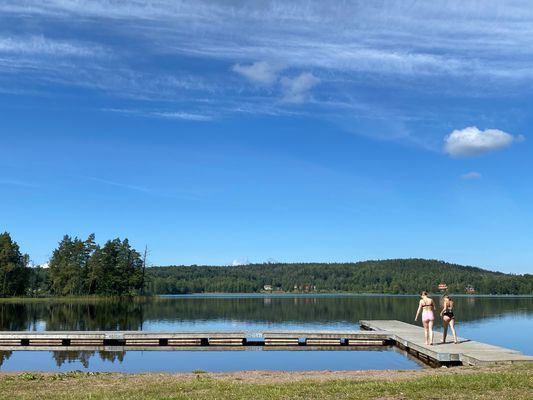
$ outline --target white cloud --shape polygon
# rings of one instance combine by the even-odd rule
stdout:
[[[281,81],[283,92],[283,101],[290,103],[301,103],[305,101],[309,96],[309,92],[311,88],[312,88],[321,81],[311,73],[305,72],[294,78],[283,77]]]
[[[278,96],[285,103],[300,103],[310,98],[310,89],[318,82],[300,73],[312,70],[322,82],[313,99],[313,112],[334,118],[352,118],[352,113],[344,108],[335,106],[358,91],[361,82],[382,88],[404,86],[423,92],[458,94],[462,96],[485,96],[495,92],[525,92],[533,80],[533,70],[530,66],[533,55],[533,8],[528,0],[469,2],[451,0],[441,4],[433,2],[392,2],[385,7],[379,2],[356,1],[327,3],[319,0],[271,0],[267,2],[154,0],[149,1],[97,0],[1,0],[2,28],[0,38],[0,91],[38,90],[54,93],[54,85],[94,89],[108,95],[134,99],[167,102],[163,109],[181,111],[173,113],[161,113],[157,117],[206,121],[204,113],[214,115],[235,112],[278,114],[292,108],[272,100]],[[399,121],[400,129],[377,126],[375,137],[393,136],[410,130]],[[231,70],[261,87],[232,85]],[[358,117],[376,119],[375,104],[369,103],[368,111],[358,110]],[[395,119],[406,110],[398,110],[394,102],[391,113]],[[291,70],[291,76],[282,79],[281,66]],[[384,97],[379,105],[385,109],[389,102]],[[435,146],[440,150],[442,140],[438,136]],[[42,36],[41,32],[53,33],[54,37]],[[324,107],[322,102],[328,99],[330,106]]]
[[[247,259],[236,259],[232,261],[232,266],[238,266],[249,265],[250,263],[251,262]]]
[[[269,85],[274,83],[278,79],[278,74],[282,69],[279,65],[275,65],[266,61],[257,61],[250,65],[244,65],[238,64],[234,65],[232,69],[236,72],[253,82],[258,83],[265,84]]]
[[[151,115],[168,119],[188,120],[193,121],[208,121],[212,120],[212,116],[208,115],[192,113],[182,112],[153,112],[149,114]]]
[[[169,0],[135,1],[97,0],[88,1],[62,0],[3,0],[0,5],[0,12],[8,18],[13,16],[32,17],[38,27],[42,21],[50,17],[56,23],[89,25],[96,22],[98,27],[105,27],[102,21],[120,19],[120,24],[112,23],[114,36],[140,39],[149,38],[153,51],[178,52],[230,60],[274,59],[293,67],[334,69],[338,71],[420,75],[425,74],[495,77],[501,79],[532,77],[533,72],[530,67],[533,9],[527,0],[515,0],[512,5],[493,0],[487,0],[482,3],[451,0],[442,5],[431,2],[415,2],[407,6],[401,1],[382,7],[379,2],[341,2],[327,5],[322,1],[307,0],[256,2],[199,0],[192,2]],[[273,78],[267,74],[261,77],[261,71],[249,70],[250,74],[266,80]],[[252,67],[236,64],[237,69]]]
[[[463,157],[476,156],[495,151],[500,150],[509,146],[514,142],[523,140],[522,136],[515,136],[497,129],[489,129],[482,131],[475,127],[469,127],[459,130],[455,130],[445,138],[444,151],[454,157]]]
[[[123,109],[107,108],[103,108],[102,111],[126,115],[133,115],[145,117],[155,117],[167,119],[185,120],[194,121],[209,121],[213,119],[213,115],[195,113],[191,113],[183,111],[149,111],[138,109]]]
[[[55,40],[47,38],[43,36],[30,36],[28,37],[0,37],[0,53],[16,54],[23,55],[38,55],[57,56],[92,57],[102,55],[106,52],[99,46],[91,45],[74,41]]]
[[[462,175],[461,176],[462,179],[467,180],[474,180],[482,178],[480,173],[475,171],[471,171]]]

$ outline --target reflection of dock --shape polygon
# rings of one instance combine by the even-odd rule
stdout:
[[[442,334],[434,330],[434,345],[430,346],[424,344],[424,333],[422,327],[417,326],[394,320],[374,320],[372,321],[361,321],[360,324],[365,329],[369,329],[369,332],[380,332],[388,334],[391,340],[400,348],[431,364],[459,364],[478,365],[495,364],[519,362],[533,362],[533,356],[527,356],[517,351],[478,342],[463,339],[459,339],[459,343],[455,344],[448,342],[445,344],[439,344],[442,340]],[[450,334],[446,340],[450,341]]]

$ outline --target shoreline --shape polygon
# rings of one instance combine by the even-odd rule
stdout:
[[[18,296],[12,297],[0,297],[0,303],[34,302],[45,301],[114,301],[124,299],[129,299],[135,301],[143,301],[157,299],[186,298],[253,298],[276,297],[282,298],[299,297],[405,297],[419,297],[419,294],[413,294],[405,293],[401,294],[385,293],[362,293],[340,292],[321,292],[309,293],[305,292],[243,293],[213,292],[211,293],[171,294],[163,294],[136,296],[98,296],[94,295],[82,296],[55,296],[33,297]],[[449,293],[450,296],[461,298],[533,298],[533,294],[461,294]],[[440,297],[442,293],[431,293],[433,297]]]
[[[426,367],[419,369],[387,369],[383,370],[369,369],[336,371],[328,370],[296,371],[256,370],[250,370],[223,372],[211,372],[200,370],[194,370],[190,372],[163,372],[159,371],[141,372],[85,372],[76,370],[61,372],[31,371],[0,371],[0,380],[7,377],[19,377],[23,375],[33,375],[37,378],[50,379],[65,377],[116,376],[160,376],[171,377],[180,381],[191,381],[199,378],[199,377],[228,382],[257,383],[286,383],[307,381],[320,382],[333,380],[382,381],[394,381],[419,378],[430,376],[442,376],[472,374],[480,372],[487,373],[497,373],[514,368],[526,367],[528,363],[517,363],[513,365],[469,366],[443,367],[437,368]]]
[[[450,398],[465,399],[506,399],[521,400],[530,398],[533,385],[533,364],[515,364],[484,367],[459,367],[417,370],[378,370],[284,372],[264,371],[245,371],[225,373],[207,373],[200,371],[188,373],[160,373],[154,372],[138,374],[118,373],[92,373],[70,372],[64,373],[0,372],[0,399],[88,399],[127,399],[131,398],[154,399],[193,399],[197,400],[228,399],[318,399],[323,400],[356,399],[385,399],[389,400]]]

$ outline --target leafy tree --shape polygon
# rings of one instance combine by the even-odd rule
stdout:
[[[8,232],[5,232],[0,235],[0,297],[21,295],[25,293],[27,286],[30,273],[28,266],[29,256],[21,253],[18,244],[14,242]]]

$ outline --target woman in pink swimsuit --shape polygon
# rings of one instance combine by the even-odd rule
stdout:
[[[422,313],[422,321],[424,328],[425,341],[426,345],[433,345],[433,333],[434,311],[435,308],[433,300],[429,297],[427,292],[423,291],[421,294],[421,300],[420,298],[418,309],[415,318],[416,322],[421,311]]]

